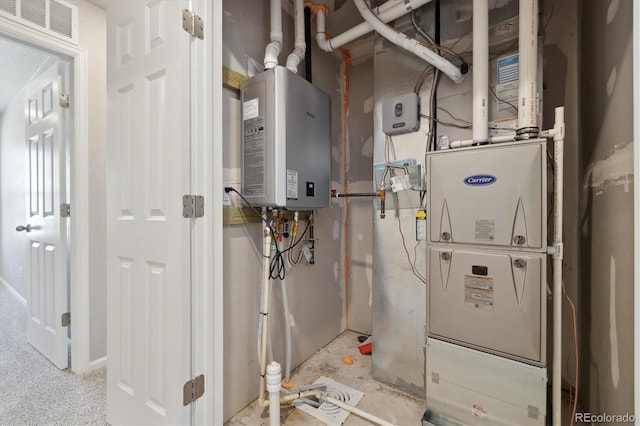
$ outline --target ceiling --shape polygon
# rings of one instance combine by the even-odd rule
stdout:
[[[45,52],[30,46],[19,43],[9,39],[0,37],[0,113],[4,111],[7,106],[30,80],[39,69],[47,60],[53,56]]]

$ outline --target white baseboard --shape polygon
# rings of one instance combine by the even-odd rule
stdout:
[[[104,356],[104,357],[97,359],[93,361],[90,361],[89,366],[89,371],[101,368],[107,366],[107,356]]]
[[[0,278],[0,284],[5,287],[14,298],[24,306],[28,305],[27,304],[27,300],[5,280],[1,277]]]

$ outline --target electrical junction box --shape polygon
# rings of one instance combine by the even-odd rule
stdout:
[[[420,125],[419,114],[419,96],[415,93],[411,93],[400,95],[383,101],[382,106],[382,126],[383,132],[389,135],[406,133],[410,132],[417,131]]]
[[[304,79],[281,66],[276,66],[241,82],[242,123],[242,195],[255,206],[278,207],[292,209],[313,209],[328,206],[330,202],[331,139],[330,96]]]
[[[547,409],[547,368],[537,367],[427,337],[426,352],[426,411],[424,419],[428,424],[443,425],[546,425]]]
[[[532,141],[490,145],[452,150],[434,151],[427,154],[427,190],[429,198],[429,242],[446,243],[471,244],[530,251],[547,251],[547,206],[546,139],[538,139]]]
[[[429,285],[427,289],[427,331],[430,336],[521,361],[542,366],[546,363],[546,253],[480,250],[474,247],[466,248],[455,246],[432,245],[428,247]]]

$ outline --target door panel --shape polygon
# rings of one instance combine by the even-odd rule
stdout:
[[[26,224],[30,225],[31,230],[25,233],[28,243],[28,311],[27,338],[30,343],[59,368],[68,368],[67,329],[61,325],[61,317],[67,308],[66,221],[60,217],[60,204],[65,202],[64,196],[66,192],[65,145],[62,122],[64,111],[59,107],[58,98],[63,76],[63,67],[55,62],[27,87],[25,152],[27,168],[27,189]]]
[[[182,217],[182,195],[189,193],[189,123],[188,46],[192,39],[182,28],[182,9],[187,3],[179,1],[150,1],[146,2],[114,2],[108,11],[107,35],[108,93],[108,180],[107,211],[108,325],[107,420],[111,424],[186,424],[191,422],[191,409],[183,406],[182,386],[191,376],[190,228],[189,221]]]

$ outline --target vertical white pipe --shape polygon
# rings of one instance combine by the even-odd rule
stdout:
[[[280,53],[283,39],[282,26],[282,15],[281,0],[271,0],[270,5],[270,21],[271,25],[270,34],[270,41],[265,50],[264,64],[266,69],[273,68],[278,65],[278,57]]]
[[[263,303],[261,307],[262,327],[260,354],[260,370],[259,393],[259,406],[265,406],[265,385],[266,363],[268,332],[268,322],[270,283],[270,257],[272,241],[271,231],[268,225],[264,229],[263,256],[263,271],[265,278]]]
[[[281,367],[276,361],[272,361],[269,365],[266,370],[267,391],[269,392],[269,410],[270,426],[280,426],[281,423],[280,418],[280,400],[281,378]]]
[[[489,6],[486,0],[473,0],[473,112],[472,131],[474,143],[481,142],[486,142],[488,139],[488,101],[489,69]]]
[[[299,64],[305,56],[306,49],[304,15],[304,0],[295,0],[294,5],[295,35],[294,50],[288,57],[286,63],[286,68],[295,73],[297,73]]]
[[[534,129],[538,128],[537,121],[537,89],[536,85],[537,79],[538,35],[538,5],[537,0],[519,0],[519,80],[518,129],[532,129],[531,133],[537,133]]]
[[[552,409],[554,426],[561,426],[561,379],[562,360],[561,356],[562,336],[562,294],[563,235],[563,167],[564,121],[564,107],[559,107],[555,110],[554,141],[554,158],[556,169],[554,187],[554,224],[553,243],[556,250],[553,256],[553,366],[552,389]]]

